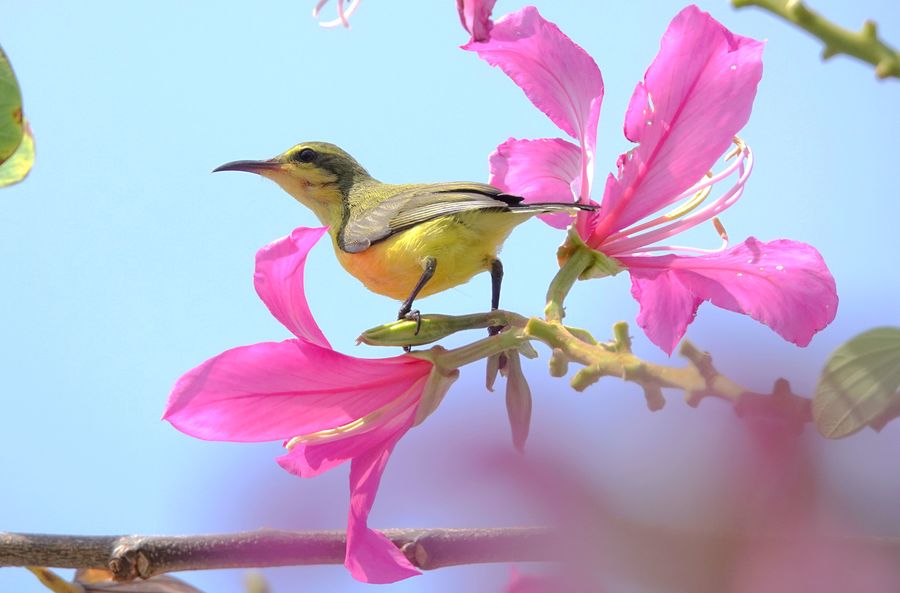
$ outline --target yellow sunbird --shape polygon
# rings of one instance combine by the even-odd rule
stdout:
[[[503,269],[497,254],[502,244],[513,228],[536,214],[582,209],[591,210],[593,206],[571,203],[523,203],[523,198],[506,194],[491,185],[472,182],[455,182],[424,184],[387,184],[374,179],[354,158],[337,146],[322,142],[305,142],[297,145],[272,159],[233,161],[217,167],[214,171],[243,171],[258,174],[274,181],[299,202],[310,209],[329,230],[337,258],[343,267],[373,292],[403,301],[397,318],[418,318],[418,311],[412,311],[413,301],[464,283],[480,272],[489,270],[492,278],[492,309],[498,308]]]

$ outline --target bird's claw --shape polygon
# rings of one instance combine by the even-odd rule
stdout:
[[[497,325],[493,326],[487,327],[489,336],[494,336],[498,334],[506,328],[508,326],[502,325]]]
[[[418,335],[421,329],[421,314],[419,310],[411,310],[404,315],[403,319],[410,321],[415,321],[416,327],[414,335]]]

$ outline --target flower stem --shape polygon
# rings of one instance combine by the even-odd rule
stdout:
[[[553,322],[560,322],[564,316],[564,301],[572,287],[581,274],[591,265],[593,258],[589,249],[581,247],[572,250],[568,259],[561,267],[549,285],[547,295],[547,303],[545,309],[546,320]]]
[[[456,369],[481,359],[512,349],[516,349],[527,341],[523,330],[519,328],[511,328],[496,335],[487,337],[462,347],[450,350],[445,350],[437,346],[430,351],[418,352],[414,354],[429,358],[438,366],[447,370]]]
[[[572,387],[581,392],[604,376],[615,376],[643,387],[650,403],[652,397],[655,409],[659,407],[660,389],[665,388],[676,388],[685,392],[689,403],[694,405],[705,396],[716,396],[735,403],[750,390],[721,375],[712,365],[711,357],[685,341],[680,353],[692,363],[684,367],[673,367],[647,362],[631,353],[631,343],[627,324],[620,322],[614,326],[615,340],[612,347],[602,344],[590,344],[580,339],[563,326],[532,317],[525,328],[525,336],[539,340],[552,348],[557,361],[563,356],[585,366],[572,379]]]
[[[831,22],[812,10],[799,0],[732,0],[732,5],[737,8],[756,6],[788,21],[810,33],[825,44],[822,56],[824,60],[839,54],[845,54],[874,65],[876,76],[882,79],[890,77],[900,78],[900,53],[877,37],[877,25],[871,20],[865,22],[861,30],[857,32],[846,29]]]
[[[678,389],[685,393],[686,402],[694,408],[705,397],[716,397],[730,402],[739,413],[774,415],[793,422],[799,427],[810,420],[810,399],[792,393],[789,388],[778,390],[779,380],[772,394],[754,392],[723,375],[713,366],[711,356],[685,339],[678,353],[688,360],[688,365],[679,368],[645,361],[634,354],[628,323],[620,322],[613,325],[613,341],[599,342],[583,329],[565,326],[559,322],[535,317],[529,319],[509,311],[495,311],[490,313],[459,316],[430,316],[434,323],[446,328],[484,327],[505,323],[508,327],[500,333],[451,350],[436,346],[426,350],[413,351],[407,355],[431,361],[442,376],[454,379],[460,367],[514,350],[529,358],[538,356],[531,345],[533,339],[551,347],[550,374],[557,377],[565,376],[572,362],[582,365],[569,382],[576,391],[583,391],[603,377],[612,376],[641,386],[650,410],[660,409],[665,403],[662,389]],[[369,342],[378,345],[393,345],[398,339],[401,343],[408,339],[415,323],[403,321],[369,330],[369,336],[388,330],[400,333]],[[577,278],[581,265],[567,263],[565,277]],[[587,266],[592,265],[591,253],[587,250]],[[489,372],[488,389],[493,384]]]

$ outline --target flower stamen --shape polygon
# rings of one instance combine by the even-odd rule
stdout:
[[[735,148],[724,157],[725,162],[741,156],[717,174],[707,173],[705,178],[681,194],[675,201],[690,197],[688,201],[665,214],[654,219],[611,235],[603,243],[603,251],[612,255],[634,255],[648,251],[670,250],[676,246],[654,246],[648,250],[643,248],[655,242],[674,235],[713,218],[732,205],[741,197],[746,182],[752,169],[753,161],[752,152],[740,138],[734,137]],[[710,195],[713,185],[730,176],[737,171],[739,177],[732,187],[721,196],[701,209],[697,209]],[[678,247],[677,250],[699,251],[693,248],[684,248]],[[653,229],[640,235],[634,234],[647,229]],[[710,250],[698,250],[707,254]],[[717,231],[722,227],[720,222]]]
[[[345,9],[345,0],[337,0],[337,4],[338,18],[329,21],[319,22],[320,26],[326,28],[333,28],[339,26],[343,26],[350,29],[349,19],[360,5],[361,0],[350,0],[349,4]],[[328,0],[319,0],[314,8],[312,12],[313,18],[318,18],[322,8],[330,1]]]

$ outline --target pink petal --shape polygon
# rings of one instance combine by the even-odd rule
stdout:
[[[353,459],[350,472],[350,487],[351,493],[345,564],[353,577],[363,582],[380,584],[394,582],[420,574],[404,555],[388,538],[367,526],[368,517],[386,464],[396,442],[412,424],[411,416],[409,422],[401,431],[386,440],[381,448],[373,448],[368,452]]]
[[[412,400],[386,423],[369,431],[342,439],[318,444],[314,443],[297,445],[286,455],[278,459],[279,464],[288,471],[305,477],[311,477],[347,461],[351,460],[350,483],[350,506],[345,564],[354,578],[367,583],[389,583],[420,574],[392,542],[380,533],[368,528],[367,521],[386,464],[395,444],[412,426],[418,401],[417,397]],[[419,397],[424,380],[417,391]]]
[[[288,236],[268,244],[257,252],[254,282],[257,293],[275,317],[298,338],[326,348],[331,347],[311,314],[304,292],[304,269],[308,252],[327,230],[327,227],[317,228],[309,228],[299,227]]]
[[[367,415],[393,401],[428,376],[432,366],[430,362],[407,356],[373,360],[350,357],[302,340],[293,339],[278,343],[269,342],[231,349],[190,370],[177,381],[170,396],[163,417],[181,431],[201,439],[249,442],[278,440],[340,426]]]
[[[389,583],[420,574],[392,542],[380,533],[368,528],[367,521],[385,465],[396,443],[412,426],[426,380],[422,379],[404,395],[401,403],[372,427],[345,437],[320,443],[312,442],[295,446],[288,454],[278,459],[279,464],[288,471],[304,477],[313,477],[346,461],[351,461],[350,486],[351,491],[347,546],[345,564],[355,579],[370,583]]]
[[[646,107],[648,100],[648,93],[646,87],[643,82],[639,82],[636,86],[628,105],[625,119],[624,134],[628,140],[635,143],[640,142],[640,137],[643,129],[647,127],[646,122],[647,120]],[[624,165],[624,159],[621,160],[618,164],[620,167]]]
[[[670,204],[682,192],[699,180],[727,150],[734,136],[748,120],[762,71],[761,56],[764,43],[735,35],[711,17],[694,6],[688,6],[673,19],[662,39],[660,51],[647,71],[643,83],[636,88],[626,114],[625,133],[629,139],[640,141],[640,145],[624,161],[618,179],[608,187],[602,202],[606,214],[594,231],[590,244],[598,246],[608,234],[622,229]]]
[[[718,253],[701,256],[633,256],[616,258],[630,270],[632,281],[632,293],[641,306],[637,320],[651,341],[670,354],[692,320],[700,303],[706,300],[721,308],[745,314],[769,327],[787,340],[801,346],[807,345],[815,333],[827,326],[835,317],[838,301],[834,280],[820,254],[810,245],[788,240],[779,240],[763,243],[750,236],[745,242]]]
[[[600,72],[591,56],[559,30],[554,24],[545,20],[532,5],[507,15],[495,22],[488,41],[483,42],[473,41],[462,48],[475,52],[491,65],[500,67],[525,93],[531,101],[565,132],[577,140],[589,155],[593,154],[596,141],[597,126],[603,93],[603,84]]]
[[[496,0],[457,0],[457,7],[461,24],[472,36],[472,41],[476,41],[480,42],[488,39],[493,25],[491,18],[491,13]]]
[[[393,434],[399,431],[406,432],[414,418],[428,377],[423,377],[407,390],[396,394],[395,401],[391,403],[389,411],[367,426],[356,429],[342,437],[332,437],[322,441],[313,441],[297,444],[286,454],[277,460],[284,470],[302,477],[313,477],[364,454],[375,446],[379,446],[385,438],[385,434]]]
[[[555,202],[570,203],[574,201],[573,184],[577,189],[581,174],[581,150],[575,145],[563,139],[518,140],[511,138],[498,147],[490,156],[490,184],[510,194],[524,197],[526,202]],[[564,213],[540,216],[544,221],[557,228],[565,228],[572,222],[572,218]]]

